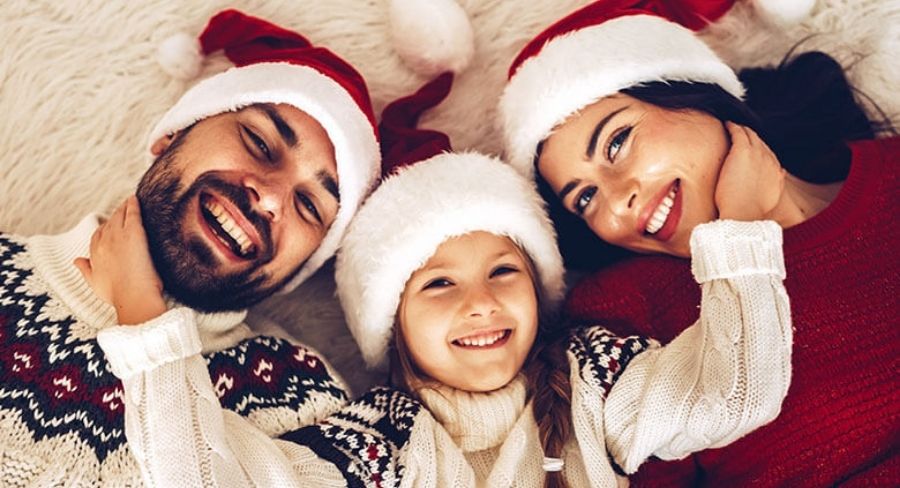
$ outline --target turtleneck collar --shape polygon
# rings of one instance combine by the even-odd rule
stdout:
[[[90,214],[69,231],[55,235],[41,235],[28,238],[28,247],[35,270],[46,282],[51,291],[69,308],[77,320],[97,331],[116,324],[116,315],[113,307],[106,303],[95,294],[73,263],[75,258],[89,256],[90,241],[94,231],[103,220],[98,214]],[[234,343],[234,334],[245,337],[249,335],[249,330],[243,323],[246,316],[246,310],[235,312],[195,313],[196,322],[203,346],[204,352],[223,348],[223,341]],[[169,309],[181,306],[176,302],[166,297]]]
[[[492,448],[501,445],[506,439],[525,408],[526,386],[524,377],[520,374],[504,387],[490,392],[469,392],[448,387],[430,388],[423,388],[417,391],[422,400],[437,421],[443,426],[463,452],[473,452]]]

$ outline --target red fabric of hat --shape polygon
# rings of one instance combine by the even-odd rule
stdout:
[[[222,49],[228,58],[237,66],[246,66],[252,64],[267,62],[284,62],[311,67],[329,77],[342,86],[359,106],[374,127],[376,123],[371,103],[364,79],[352,66],[326,48],[313,46],[306,38],[299,34],[256,17],[250,16],[231,8],[212,17],[200,38],[203,53],[207,55]]]

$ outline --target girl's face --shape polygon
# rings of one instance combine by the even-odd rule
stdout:
[[[477,392],[496,390],[511,381],[521,369],[535,339],[538,322],[538,302],[530,266],[519,247],[509,238],[479,231],[445,241],[425,264],[410,277],[403,292],[399,313],[401,329],[414,364],[425,374],[443,384],[462,390]]]
[[[730,147],[724,126],[719,120],[705,113],[690,110],[676,111],[664,109],[621,94],[605,98],[587,107],[558,127],[545,142],[538,164],[538,170],[569,211],[581,216],[594,233],[607,242],[638,252],[655,252],[690,257],[689,239],[694,226],[718,218],[714,197],[719,171]]]

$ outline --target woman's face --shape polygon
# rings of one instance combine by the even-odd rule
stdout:
[[[508,238],[481,231],[446,240],[425,264],[411,276],[403,292],[399,313],[401,330],[413,363],[429,377],[453,388],[475,392],[496,390],[511,381],[521,369],[535,339],[538,322],[538,302],[530,266],[519,247]]]
[[[582,217],[595,234],[609,243],[638,252],[669,254],[690,257],[689,239],[692,230],[696,225],[717,219],[714,195],[720,169],[730,147],[724,126],[719,120],[707,114],[691,110],[676,111],[665,109],[620,94],[605,98],[587,107],[557,128],[545,142],[538,163],[538,170],[568,210]]]

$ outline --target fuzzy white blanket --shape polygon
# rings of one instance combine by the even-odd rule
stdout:
[[[355,65],[368,81],[377,113],[391,100],[411,92],[425,81],[405,67],[391,45],[387,0],[141,0],[132,2],[99,0],[4,0],[0,15],[0,225],[2,231],[22,234],[51,233],[67,229],[90,211],[109,211],[133,190],[148,161],[145,143],[150,127],[188,86],[167,76],[155,63],[157,43],[179,30],[197,35],[213,13],[231,6],[302,32],[314,42],[326,45]],[[900,0],[819,0],[811,15],[799,25],[779,26],[759,15],[749,3],[742,3],[702,35],[734,67],[777,64],[795,44],[798,51],[823,50],[845,65],[851,82],[880,106],[898,127],[900,120],[900,22]],[[497,154],[500,140],[494,125],[494,103],[503,85],[509,63],[523,44],[552,21],[584,4],[587,0],[458,0],[474,26],[476,53],[471,66],[457,78],[448,100],[423,118],[422,125],[448,132],[456,149],[476,149]],[[319,348],[340,369],[356,392],[373,382],[381,373],[365,371],[334,298],[330,266],[292,294],[273,298],[253,310],[251,318],[261,330],[276,331],[278,323],[290,334]],[[223,70],[228,63],[220,55],[207,61],[204,76]]]

